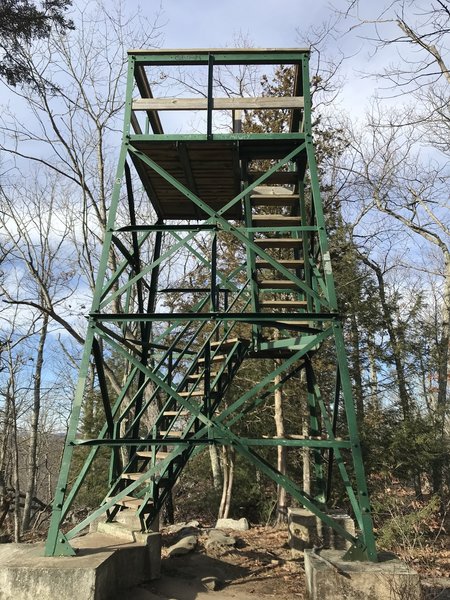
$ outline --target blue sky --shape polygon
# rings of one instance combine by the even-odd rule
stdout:
[[[323,13],[324,2],[310,2],[287,0],[228,0],[224,2],[197,0],[163,0],[161,4],[163,12],[163,21],[168,21],[165,30],[165,47],[208,47],[232,45],[234,36],[240,32],[249,37],[255,46],[264,47],[289,47],[298,45],[296,27],[307,27],[321,20]],[[141,7],[146,13],[153,12],[154,3],[141,3]],[[129,5],[140,4],[135,0],[129,0]]]
[[[163,38],[162,46],[166,48],[195,48],[235,46],[237,37],[244,38],[254,47],[268,48],[281,47],[309,47],[308,36],[314,37],[313,30],[319,30],[323,25],[334,21],[337,17],[328,0],[306,1],[302,0],[226,0],[222,2],[201,0],[164,0],[159,1],[125,0],[126,10],[132,13],[139,8],[143,14],[152,21],[156,13],[160,12],[160,22]],[[343,104],[362,114],[367,104],[367,99],[373,91],[375,84],[372,80],[362,79],[360,73],[370,64],[371,68],[383,63],[384,57],[371,55],[367,42],[362,40],[358,31],[329,40],[326,50],[328,56],[344,55],[346,58],[341,68],[341,73],[346,82],[346,89],[342,96]],[[342,0],[336,3],[342,8],[347,4]],[[346,30],[346,25],[342,24],[342,31]]]

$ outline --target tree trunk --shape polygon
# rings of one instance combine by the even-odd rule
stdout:
[[[280,385],[274,392],[274,418],[276,430],[276,436],[282,438],[285,436],[285,432],[283,412],[282,393],[282,389]],[[278,485],[277,488],[277,513],[276,522],[280,524],[286,522],[287,518],[287,502],[286,491],[282,486]],[[286,447],[281,445],[277,447],[277,470],[284,475],[286,474],[287,451]],[[281,380],[281,374],[274,377],[274,384],[277,385]],[[280,359],[275,359],[275,367],[278,367],[281,363]]]
[[[228,446],[222,446],[222,461],[223,481],[222,496],[219,511],[218,518],[228,518],[231,504],[232,493],[234,478],[235,450]]]
[[[436,405],[436,432],[439,440],[443,440],[445,436],[445,427],[447,412],[447,397],[449,366],[450,317],[450,252],[444,252],[445,268],[445,276],[443,306],[443,314],[441,330],[441,336],[438,349],[438,391]],[[437,455],[433,461],[432,466],[432,482],[433,492],[441,495],[443,486],[444,454]]]
[[[30,528],[32,500],[36,492],[36,487],[38,463],[37,459],[38,449],[41,402],[41,388],[42,372],[44,360],[44,349],[47,335],[48,325],[48,315],[44,312],[43,319],[43,323],[40,335],[36,358],[34,378],[33,401],[33,407],[31,423],[30,440],[28,451],[27,472],[27,478],[22,525],[22,532],[26,531]]]
[[[364,263],[373,270],[377,278],[380,301],[383,313],[383,318],[388,332],[397,379],[397,383],[400,403],[404,420],[409,420],[411,411],[411,404],[409,394],[406,383],[405,368],[403,359],[402,344],[397,333],[392,316],[392,308],[389,304],[386,295],[383,272],[379,266],[368,259],[364,255],[359,254]]]
[[[212,445],[209,446],[209,451],[213,481],[213,486],[216,491],[221,490],[222,481],[222,477],[220,467],[220,462],[217,447],[218,446]]]
[[[369,335],[367,341],[368,354],[369,364],[369,385],[370,393],[369,404],[370,408],[374,413],[379,414],[380,410],[380,406],[378,392],[378,380],[377,375],[376,354],[376,350],[374,342],[372,335]]]
[[[350,354],[351,374],[354,384],[354,396],[356,408],[356,413],[358,424],[361,425],[364,420],[364,413],[363,390],[361,372],[361,363],[360,340],[359,328],[356,315],[352,314],[350,321],[350,331],[352,346]]]
[[[14,396],[12,398],[12,406],[13,428],[12,436],[13,448],[13,475],[14,497],[14,542],[18,544],[21,540],[20,496],[19,458],[19,447],[17,425],[17,413]]]
[[[310,461],[311,453],[311,449],[306,446],[302,450],[303,476],[303,489],[306,494],[311,495],[311,459]],[[306,438],[310,436],[310,432],[308,422],[304,418],[302,426],[302,433]]]

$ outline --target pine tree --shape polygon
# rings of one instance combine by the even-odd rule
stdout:
[[[9,85],[15,86],[20,83],[33,83],[28,65],[21,51],[23,45],[28,45],[34,40],[48,38],[53,27],[61,31],[74,28],[73,22],[65,17],[65,13],[72,4],[72,0],[44,0],[38,3],[30,0],[1,0],[0,5],[0,76],[4,77]]]

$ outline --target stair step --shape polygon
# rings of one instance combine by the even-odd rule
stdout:
[[[268,195],[263,194],[259,195],[251,195],[251,202],[253,206],[273,206],[278,207],[291,206],[298,203],[298,196],[290,194]]]
[[[190,415],[189,411],[185,410],[181,411],[165,411],[163,412],[163,416],[169,417],[173,417],[177,416],[182,417],[186,417]],[[181,395],[185,393],[183,392],[179,394]],[[191,394],[194,395],[194,394],[195,393]]]
[[[282,226],[286,227],[293,226],[301,226],[301,220],[299,216],[270,215],[252,215],[252,225],[258,226],[273,227]]]
[[[178,392],[178,395],[181,397],[200,397],[204,396],[205,392],[204,390],[194,390],[196,391],[192,391]]]
[[[141,499],[135,498],[131,496],[125,496],[120,500],[116,502],[116,505],[128,508],[137,509],[143,504],[143,500]],[[109,500],[113,497],[109,497],[105,500]]]
[[[293,300],[264,300],[259,302],[260,306],[266,308],[307,308],[307,301]]]
[[[159,435],[162,437],[166,436],[176,438],[178,438],[182,436],[184,432],[183,431],[175,430],[168,431],[164,430],[165,431],[159,431]]]
[[[232,338],[222,341],[224,342],[218,341],[212,341],[209,345],[213,348],[220,346],[223,347],[236,345],[235,344],[240,341],[242,341],[238,338]]]
[[[213,362],[217,362],[226,360],[227,356],[228,355],[216,355],[210,358],[210,361]],[[198,361],[199,364],[201,364],[205,363],[205,358],[200,358]]]
[[[311,322],[312,321],[281,321],[277,319],[275,320],[276,324],[285,327],[283,328],[288,328],[294,326],[308,327],[312,327]]]
[[[151,459],[153,457],[153,453],[150,449],[149,451],[137,451],[136,454],[139,458],[147,459]],[[162,460],[168,457],[171,453],[172,452],[158,451],[156,454],[156,459],[158,459]]]
[[[262,248],[292,248],[301,247],[303,243],[302,239],[296,238],[264,238],[260,239],[254,239],[255,244]]]
[[[291,259],[289,260],[283,259],[279,260],[276,260],[277,263],[286,268],[290,269],[303,268],[304,266],[304,259]],[[265,268],[275,270],[277,270],[276,267],[272,266],[268,261],[262,260],[256,260],[256,268]]]
[[[221,350],[227,350],[232,349],[235,345],[238,342],[242,344],[247,345],[250,343],[248,339],[242,338],[232,338],[221,341],[217,341],[211,342],[211,348],[216,348],[220,346]]]
[[[203,379],[205,376],[204,372],[203,374],[193,374],[188,376],[188,381],[198,381],[199,379]],[[218,374],[218,372],[210,372],[210,377],[211,379],[215,378]]]
[[[298,286],[292,281],[288,279],[283,279],[279,280],[263,280],[259,281],[258,286],[261,289],[286,289],[297,290]]]

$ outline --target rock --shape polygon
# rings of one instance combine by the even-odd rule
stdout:
[[[197,536],[187,536],[182,538],[175,544],[168,548],[168,557],[178,556],[186,554],[194,550],[196,546],[197,542]]]
[[[232,519],[218,519],[216,526],[217,529],[229,529],[241,531],[245,531],[249,529],[249,524],[246,518],[242,518],[238,520]]]
[[[178,533],[187,528],[196,528],[200,527],[200,523],[196,520],[191,520],[193,521],[177,523],[169,526],[165,529],[166,532],[170,534]]]
[[[223,583],[219,578],[212,576],[208,576],[210,577],[203,577],[201,581],[204,586],[209,590],[213,591],[217,591],[223,587]]]
[[[182,537],[194,536],[198,537],[201,533],[199,528],[194,526],[186,525],[187,526],[181,528],[177,533],[176,538],[178,540],[184,538]]]
[[[208,537],[205,543],[205,548],[208,550],[219,549],[223,549],[233,547],[236,545],[236,539],[233,537],[228,535],[217,529],[209,530]]]

